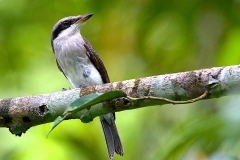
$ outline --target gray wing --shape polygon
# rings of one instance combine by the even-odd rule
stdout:
[[[102,61],[90,43],[83,37],[83,38],[85,42],[84,47],[86,48],[87,52],[87,54],[89,58],[96,68],[102,77],[103,82],[105,83],[109,83],[110,81],[107,71]]]

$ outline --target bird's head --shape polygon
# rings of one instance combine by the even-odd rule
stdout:
[[[79,33],[81,25],[93,15],[92,13],[88,13],[90,14],[86,14],[77,16],[72,16],[66,17],[58,21],[54,26],[52,30],[52,41],[57,38],[65,37],[70,36],[76,33]]]

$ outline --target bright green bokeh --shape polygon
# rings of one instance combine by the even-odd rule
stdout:
[[[82,14],[93,12],[95,14],[82,28],[82,35],[90,41],[103,60],[109,73],[111,81],[117,81],[148,76],[219,66],[240,64],[240,0],[230,1],[209,1],[187,0],[182,1],[168,0],[153,1],[149,0],[137,1],[138,0],[123,1],[71,0],[67,1],[25,0],[0,0],[0,98],[17,97],[59,91],[63,87],[67,88],[71,86],[62,74],[58,71],[51,48],[50,41],[52,27],[59,19],[66,16]],[[240,159],[239,150],[240,146],[239,107],[239,97],[235,96],[212,100],[207,100],[187,105],[171,105],[159,106],[117,113],[117,124],[125,149],[124,158],[116,156],[115,160],[125,159],[129,160],[136,159],[140,160],[153,159],[179,159],[188,158],[193,159],[217,156],[222,154]],[[1,129],[0,159],[11,160],[53,160],[64,160],[68,159],[77,160],[107,159],[107,151],[99,121],[97,117],[92,123],[83,124],[78,120],[65,121],[53,131],[47,140],[46,135],[52,124],[37,126],[32,128],[20,138],[13,135],[5,128]]]

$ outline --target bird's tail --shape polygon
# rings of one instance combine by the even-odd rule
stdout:
[[[100,116],[100,119],[104,134],[107,146],[108,152],[108,153],[110,160],[112,160],[115,152],[120,155],[123,156],[124,152],[122,144],[119,136],[115,122],[114,114],[112,112],[111,114],[107,114],[102,116]]]

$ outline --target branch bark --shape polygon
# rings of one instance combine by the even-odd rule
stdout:
[[[133,99],[121,98],[95,105],[87,109],[82,110],[70,118],[72,119],[76,118],[80,119],[84,122],[88,122],[97,116],[112,112],[116,112],[150,106],[157,105],[161,105],[172,102],[157,99],[141,98],[144,97],[161,97],[170,99],[176,101],[180,101],[195,98],[203,94],[208,89],[208,95],[203,99],[210,98],[216,98],[228,95],[239,94],[240,88],[240,65],[235,66],[219,67],[178,73],[155,76],[110,83],[100,85],[57,92],[31,96],[5,99],[0,100],[0,127],[8,127],[12,134],[20,135],[28,130],[30,127],[54,121],[56,117],[62,114],[71,103],[81,96],[98,92],[103,93],[112,90],[121,90],[129,96],[141,99],[135,100]]]

